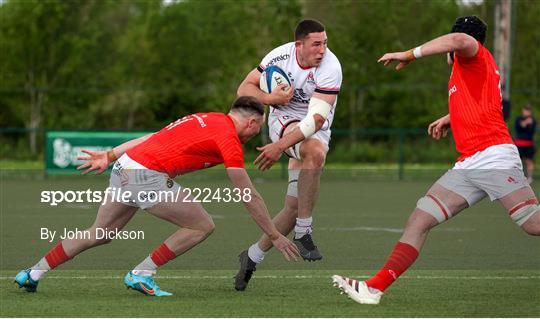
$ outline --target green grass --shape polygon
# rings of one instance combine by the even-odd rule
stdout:
[[[122,272],[104,271],[60,271],[44,281],[37,294],[29,294],[15,288],[13,282],[6,280],[0,281],[2,299],[7,301],[2,311],[2,316],[62,317],[66,316],[89,317],[101,316],[116,317],[332,317],[403,317],[414,316],[437,317],[524,317],[539,316],[538,272],[504,271],[486,273],[481,271],[413,271],[402,278],[389,292],[378,306],[359,305],[345,298],[330,283],[331,271],[258,271],[251,285],[243,292],[235,292],[232,287],[231,271],[210,271],[162,271],[159,275],[168,277],[156,279],[162,288],[175,294],[171,297],[158,299],[146,297],[131,290],[127,292],[122,283]],[[369,271],[344,271],[353,274],[368,275]],[[491,276],[498,279],[466,279],[475,276],[484,277]],[[527,275],[537,279],[511,279]],[[87,276],[87,279],[69,279],[77,276]],[[443,276],[451,279],[431,279]]]
[[[540,252],[538,238],[526,235],[514,225],[500,206],[486,200],[433,231],[418,261],[387,293],[378,307],[359,305],[341,295],[330,283],[330,276],[335,273],[363,278],[372,274],[385,260],[416,201],[429,187],[430,181],[365,181],[360,178],[349,180],[330,178],[323,180],[320,198],[316,208],[314,238],[326,257],[318,263],[295,262],[288,263],[275,251],[269,254],[254,276],[247,291],[241,293],[234,291],[232,284],[237,265],[237,254],[258,238],[259,231],[241,204],[212,203],[203,205],[213,215],[217,228],[213,235],[189,252],[166,265],[159,272],[158,282],[163,289],[174,293],[174,297],[161,299],[145,297],[133,291],[126,291],[122,283],[122,276],[173,232],[175,227],[142,212],[138,213],[128,225],[127,229],[145,231],[145,239],[136,241],[123,240],[85,252],[42,279],[37,294],[27,294],[15,287],[11,279],[19,270],[33,265],[53,244],[39,238],[41,226],[56,230],[88,227],[93,221],[98,204],[65,204],[53,207],[40,202],[40,191],[65,189],[82,190],[102,190],[108,185],[105,177],[62,177],[51,179],[2,179],[0,194],[0,316],[17,317],[330,317],[540,317]],[[257,179],[256,186],[265,198],[271,212],[275,214],[282,204],[286,181]],[[223,180],[201,182],[197,175],[177,179],[184,187],[207,186],[213,188],[229,185]]]
[[[13,160],[1,159],[0,162],[0,169],[11,169],[9,170],[17,169],[27,169],[42,170],[44,169],[44,165],[43,161],[27,160]]]

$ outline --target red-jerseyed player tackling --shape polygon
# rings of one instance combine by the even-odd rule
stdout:
[[[518,151],[513,142],[503,119],[500,86],[500,77],[497,66],[490,52],[483,46],[487,27],[478,17],[461,17],[456,20],[451,33],[432,40],[414,49],[404,52],[387,53],[378,60],[386,65],[399,60],[396,70],[400,70],[416,59],[425,56],[448,53],[448,63],[453,66],[449,82],[449,114],[430,124],[427,132],[435,139],[446,136],[447,130],[451,127],[459,155],[458,162],[429,189],[426,195],[418,200],[416,208],[411,215],[400,238],[384,265],[376,275],[364,282],[336,275],[332,277],[334,283],[355,301],[364,304],[378,304],[383,293],[394,281],[414,263],[430,229],[454,216],[464,209],[473,205],[488,195],[492,201],[498,200],[508,212],[511,219],[527,233],[533,235],[540,235],[540,208],[535,195],[525,179]]]
[[[176,176],[224,163],[230,179],[236,188],[250,191],[251,199],[242,196],[245,206],[257,224],[272,240],[272,244],[281,251],[287,260],[296,259],[299,253],[295,245],[277,231],[271,220],[263,199],[255,189],[244,168],[243,144],[258,133],[264,121],[264,106],[252,97],[239,97],[233,104],[229,114],[217,113],[198,113],[181,118],[159,131],[125,143],[108,152],[86,152],[89,156],[79,158],[88,161],[78,169],[88,168],[84,173],[95,170],[100,173],[106,170],[111,162],[117,160],[111,173],[110,186],[129,196],[129,200],[124,202],[107,200],[99,209],[94,223],[87,231],[91,238],[85,239],[65,239],[48,252],[36,265],[19,273],[14,280],[28,292],[35,292],[39,281],[44,274],[89,248],[108,243],[111,239],[97,239],[95,229],[111,230],[122,229],[140,208],[157,217],[181,227],[123,278],[126,286],[151,296],[167,296],[172,295],[160,289],[152,280],[157,268],[187,251],[208,237],[215,228],[211,217],[198,202],[193,202],[188,192],[179,191],[180,186],[171,179]],[[149,198],[152,192],[158,193],[164,191],[181,195],[168,201]],[[138,194],[149,194],[145,198]]]

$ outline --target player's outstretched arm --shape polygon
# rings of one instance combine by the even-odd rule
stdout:
[[[286,260],[290,261],[296,258],[299,254],[297,247],[277,230],[271,219],[264,201],[261,196],[254,187],[245,169],[241,168],[227,168],[227,173],[234,186],[242,190],[242,194],[246,194],[244,190],[249,189],[250,196],[243,196],[243,201],[245,206],[254,220],[263,231],[271,240],[273,245],[282,253]]]
[[[109,165],[131,148],[143,142],[149,138],[153,133],[151,133],[144,136],[126,142],[120,145],[115,147],[111,150],[107,151],[96,151],[96,152],[85,150],[81,151],[89,156],[80,156],[76,159],[85,161],[87,162],[77,167],[78,170],[85,169],[82,174],[86,174],[92,171],[98,171],[95,173],[100,174],[106,170]]]
[[[383,63],[385,67],[395,61],[400,62],[396,65],[395,69],[399,71],[413,61],[422,57],[439,54],[444,54],[452,52],[460,56],[467,57],[473,57],[477,52],[479,47],[476,39],[464,33],[450,33],[434,39],[408,51],[387,53],[382,56],[378,61],[378,63]]]
[[[256,67],[248,74],[244,80],[240,85],[237,90],[237,96],[252,96],[258,99],[262,103],[266,105],[287,105],[294,94],[294,90],[293,85],[286,89],[286,85],[284,84],[279,85],[269,94],[262,91],[259,87],[259,82],[261,73]]]
[[[332,109],[337,97],[335,94],[327,94],[315,93],[310,100],[308,112],[305,118],[290,132],[286,134],[276,142],[256,148],[261,152],[254,162],[260,170],[265,170],[270,168],[274,163],[278,161],[282,153],[290,147],[311,136],[321,129]]]

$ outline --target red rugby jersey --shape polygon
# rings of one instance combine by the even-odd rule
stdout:
[[[165,127],[140,144],[127,151],[129,157],[147,168],[167,173],[171,177],[214,166],[223,163],[227,168],[232,167],[244,168],[244,162],[243,149],[232,120],[228,115],[221,113],[198,113],[183,117]]]
[[[497,66],[491,54],[482,44],[478,42],[479,47],[476,55],[469,58],[461,57],[456,55],[448,85],[449,93],[449,112],[452,132],[455,140],[457,150],[460,154],[458,162],[493,145],[506,144],[512,144],[513,142],[503,117],[502,108],[502,99],[500,87],[500,77]]]

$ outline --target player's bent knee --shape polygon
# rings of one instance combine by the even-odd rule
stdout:
[[[303,157],[305,161],[308,161],[311,165],[312,167],[317,168],[322,168],[325,162],[326,156],[326,152],[323,150],[319,148],[314,148],[314,150],[308,153]]]
[[[326,151],[325,147],[319,140],[313,139],[308,139],[303,141],[301,147],[301,156],[303,161],[311,164],[311,166],[319,168],[323,167],[326,157]]]
[[[94,237],[89,240],[89,247],[93,247],[103,245],[108,244],[113,241],[112,240],[112,239],[107,237],[101,238],[102,237],[98,238]]]
[[[442,223],[452,217],[451,213],[446,205],[438,198],[434,195],[429,194],[419,199],[416,208],[430,215],[435,218],[438,224]]]
[[[537,210],[527,218],[527,220],[520,225],[523,230],[524,231],[528,234],[534,236],[540,236],[540,210]]]
[[[417,208],[411,215],[407,221],[405,226],[404,233],[413,233],[418,234],[420,233],[427,234],[431,229],[439,224],[439,222],[429,214]]]
[[[540,236],[540,227],[536,227],[534,228],[529,228],[531,229],[523,228],[522,228],[526,233],[532,236]]]
[[[208,236],[209,235],[215,230],[215,224],[211,218],[210,218],[204,222],[199,229],[201,231],[206,235]]]

